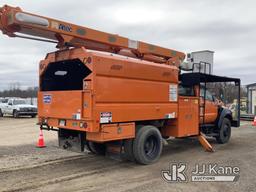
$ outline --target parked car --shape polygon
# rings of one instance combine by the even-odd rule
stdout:
[[[27,104],[27,101],[24,99],[20,99],[20,98],[18,99],[8,99],[8,103],[7,103],[0,105],[0,116],[2,116],[6,114],[11,115],[15,118],[19,117],[20,116],[31,116],[33,119],[37,114],[37,107],[33,105]]]
[[[9,99],[4,98],[0,98],[0,117],[4,116],[3,115],[1,108],[2,109],[6,104],[7,106],[8,100]]]

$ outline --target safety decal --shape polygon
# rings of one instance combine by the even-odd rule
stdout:
[[[169,101],[171,101],[176,102],[177,100],[177,85],[175,84],[170,84],[169,87]]]
[[[166,113],[165,118],[170,119],[172,119],[176,117],[176,113],[174,112],[168,114],[167,115]]]
[[[47,104],[51,103],[52,100],[52,96],[50,95],[44,95],[43,97],[43,101],[46,105]]]
[[[112,122],[112,112],[101,112],[100,115],[100,123],[108,123]]]

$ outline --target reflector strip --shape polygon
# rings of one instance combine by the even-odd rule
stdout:
[[[128,47],[132,49],[138,49],[138,41],[133,40],[129,39],[128,42]]]
[[[19,13],[16,13],[15,17],[17,21],[29,24],[40,25],[38,26],[48,27],[49,25],[49,21],[46,19],[40,17],[34,16],[28,14],[17,12]]]

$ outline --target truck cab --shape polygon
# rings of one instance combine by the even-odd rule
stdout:
[[[199,112],[200,123],[199,126],[200,131],[206,135],[214,137],[218,143],[223,144],[228,142],[231,136],[231,126],[236,127],[240,127],[240,106],[239,104],[235,115],[231,110],[224,106],[223,102],[217,99],[207,88],[207,84],[215,83],[228,82],[234,83],[234,87],[237,91],[237,100],[240,100],[240,79],[218,76],[209,74],[201,73],[195,73],[190,73],[180,74],[180,79],[183,86],[188,87],[195,90],[196,94],[200,97]]]
[[[213,95],[209,90],[202,86],[200,88],[200,105],[204,106],[204,101],[205,103],[205,110],[202,106],[200,109],[200,113],[201,117],[200,120],[200,124],[209,123],[211,123],[215,121],[218,115],[218,107],[219,107],[215,97]],[[179,88],[179,95],[181,98],[185,96],[188,97],[193,97],[197,96],[198,90],[198,86],[182,86],[180,83]],[[203,117],[203,113],[204,115],[204,120]]]
[[[221,144],[227,143],[229,140],[231,136],[231,126],[237,117],[233,116],[231,110],[224,106],[223,102],[215,98],[211,92],[204,87],[203,86],[200,90],[200,99],[201,105],[200,110],[201,108],[200,115],[201,119],[200,120],[201,130],[204,134],[215,137],[217,142]]]

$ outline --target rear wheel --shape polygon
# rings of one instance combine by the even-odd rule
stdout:
[[[13,112],[13,116],[14,118],[18,118],[19,116],[18,112],[15,110]]]
[[[221,128],[220,129],[218,133],[218,136],[216,136],[216,141],[221,144],[227,143],[229,140],[231,136],[231,123],[229,119],[225,118],[224,118],[222,122]]]
[[[31,118],[35,118],[37,116],[35,115],[31,115]]]
[[[0,111],[0,117],[3,117],[3,114],[1,108]]]
[[[161,154],[162,150],[162,139],[160,131],[155,127],[153,126],[147,125],[149,126],[144,126],[137,130],[136,136],[133,143],[133,150],[134,156],[137,162],[141,164],[151,164],[157,161],[159,158]]]
[[[105,155],[106,151],[106,147],[105,144],[93,142],[91,141],[87,141],[87,147],[89,150],[90,151],[95,154],[101,155]]]

